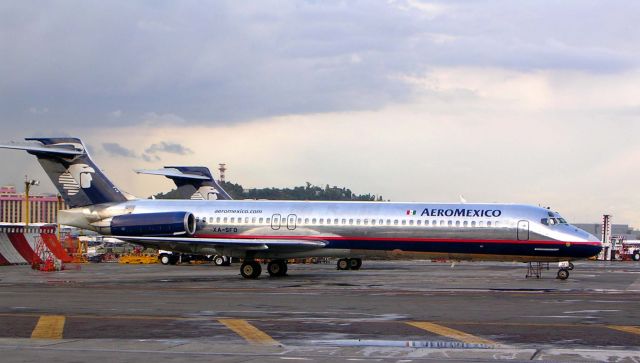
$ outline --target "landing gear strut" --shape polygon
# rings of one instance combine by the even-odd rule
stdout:
[[[359,258],[352,258],[348,259],[339,259],[337,263],[337,269],[340,270],[358,270],[361,268],[362,264],[362,260]]]
[[[249,260],[243,262],[240,269],[241,273],[241,275],[245,278],[251,279],[255,279],[259,277],[262,271],[261,264],[253,260]]]
[[[279,260],[281,259],[277,260],[273,260],[269,262],[267,266],[267,270],[270,276],[275,277],[281,277],[286,275],[287,271],[287,264],[285,260]]]

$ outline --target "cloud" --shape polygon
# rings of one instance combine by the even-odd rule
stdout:
[[[145,150],[145,153],[150,154],[154,154],[162,152],[163,153],[167,153],[181,155],[193,154],[192,150],[180,144],[167,142],[161,141],[163,142],[153,144]]]
[[[246,187],[291,186],[309,181],[317,185],[344,185],[357,192],[380,194],[394,201],[435,202],[457,202],[461,193],[471,202],[506,202],[549,205],[573,222],[598,221],[604,212],[613,214],[617,222],[640,226],[640,214],[634,206],[640,204],[640,195],[636,192],[640,169],[631,167],[640,154],[637,136],[640,132],[640,108],[630,89],[640,82],[640,71],[631,71],[621,74],[593,74],[586,72],[544,71],[518,71],[493,68],[442,67],[423,72],[408,83],[418,95],[409,102],[398,103],[373,111],[323,113],[274,117],[236,125],[167,125],[161,128],[150,125],[116,128],[107,131],[99,137],[119,137],[124,145],[160,144],[160,140],[177,140],[194,152],[187,156],[167,154],[173,163],[214,166],[224,161],[227,165],[227,178]],[[128,171],[117,170],[124,188],[141,195],[167,190],[163,186],[130,179]],[[121,161],[108,159],[108,170],[116,170]],[[226,135],[212,144],[210,135]],[[609,178],[620,173],[625,178]],[[606,95],[597,91],[607,89]]]
[[[133,151],[124,147],[117,143],[102,143],[102,147],[109,155],[114,156],[118,156],[122,157],[133,158],[137,157],[136,153]]]
[[[415,97],[412,87],[397,76],[413,76],[430,67],[491,67],[519,71],[571,70],[592,73],[616,73],[640,66],[640,27],[634,26],[640,3],[632,1],[589,3],[588,7],[581,1],[569,1],[550,7],[546,2],[516,3],[497,1],[467,2],[400,0],[385,2],[294,2],[266,1],[247,3],[233,1],[209,3],[164,3],[160,6],[146,2],[123,5],[109,2],[86,1],[82,5],[23,1],[2,8],[0,15],[1,53],[7,55],[0,64],[0,119],[15,120],[10,129],[28,125],[35,130],[55,124],[63,128],[73,127],[90,129],[146,123],[152,115],[193,125],[216,125],[249,122],[254,119],[296,114],[374,110]],[[39,55],[56,54],[55,62]]]

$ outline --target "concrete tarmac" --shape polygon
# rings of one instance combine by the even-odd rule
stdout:
[[[101,360],[112,361],[184,361],[265,362],[291,360],[333,361],[358,360],[391,362],[527,360],[640,362],[640,262],[577,262],[568,281],[557,280],[554,266],[539,279],[525,278],[526,264],[465,262],[454,265],[427,261],[365,261],[360,271],[337,271],[334,264],[290,265],[287,277],[271,278],[265,273],[258,280],[245,280],[239,274],[239,266],[187,265],[170,266],[154,265],[86,264],[76,269],[50,273],[34,271],[27,266],[0,267],[0,355],[3,362],[44,360],[54,362]]]

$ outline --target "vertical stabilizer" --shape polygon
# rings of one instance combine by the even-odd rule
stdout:
[[[156,175],[161,175],[170,179],[176,184],[179,195],[189,196],[190,199],[197,200],[231,200],[232,198],[216,181],[207,167],[199,166],[167,166],[162,169],[154,170],[136,170],[136,173]]]
[[[123,202],[127,200],[124,196],[93,162],[81,140],[77,138],[27,138],[28,143],[19,143],[1,144],[0,148],[24,150],[36,156],[41,165],[65,201],[72,208],[104,203]]]

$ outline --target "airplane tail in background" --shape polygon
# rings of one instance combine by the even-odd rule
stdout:
[[[179,194],[187,196],[195,200],[232,200],[232,198],[216,181],[207,167],[199,166],[167,166],[162,169],[154,170],[136,170],[136,172],[141,174],[162,175],[172,180],[176,184]]]
[[[18,143],[0,144],[0,148],[24,150],[36,156],[41,165],[67,204],[72,208],[104,203],[123,202],[127,200],[124,194],[119,190],[112,183],[93,162],[81,140],[77,138],[27,138],[28,143]]]

